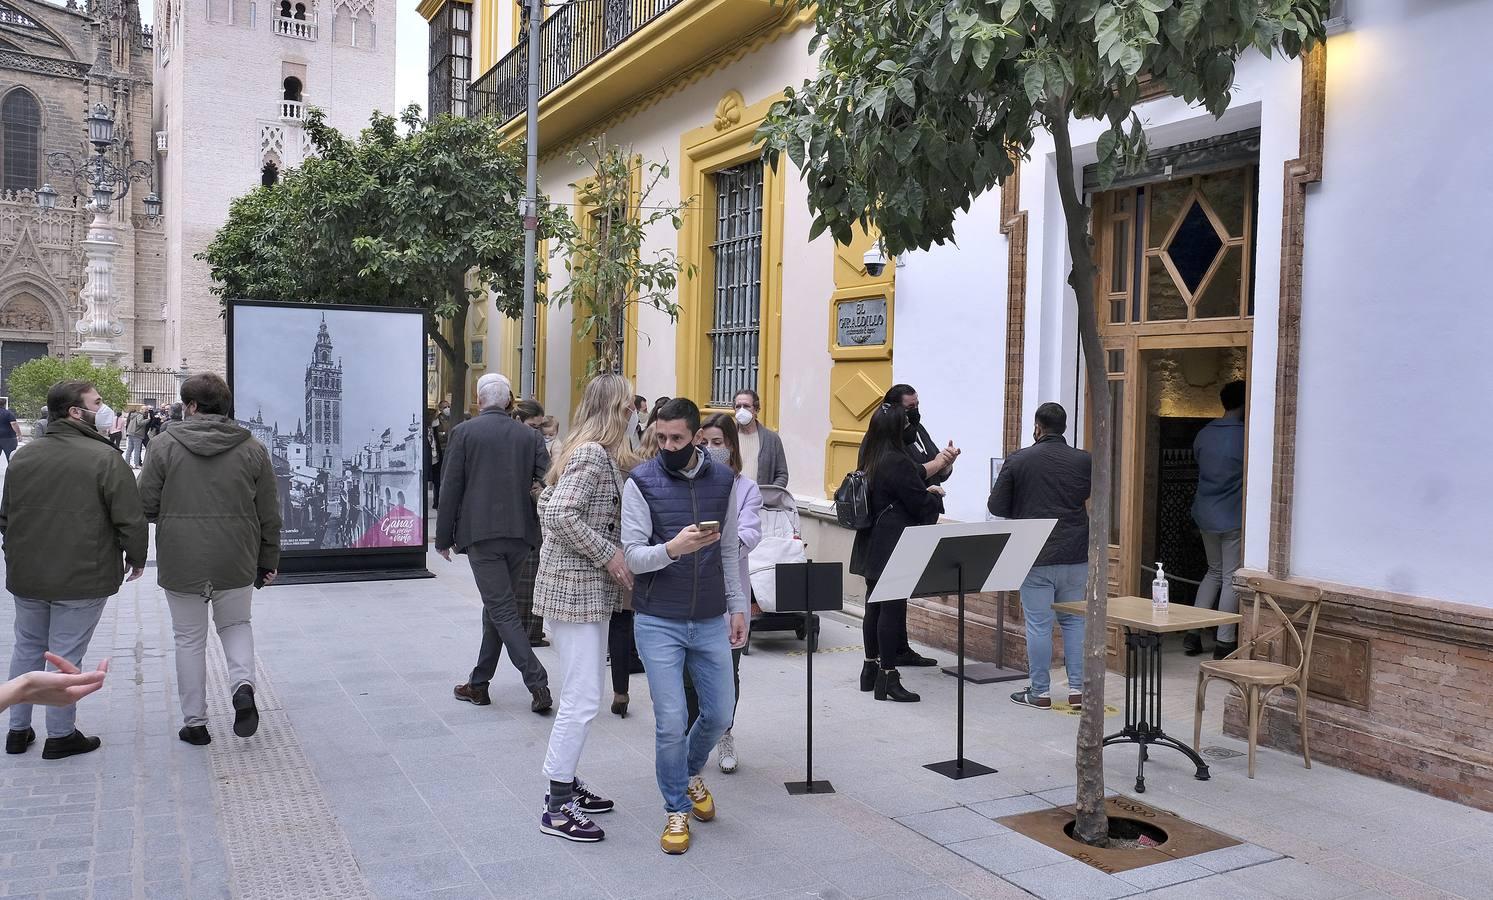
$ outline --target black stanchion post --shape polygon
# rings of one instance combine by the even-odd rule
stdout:
[[[957,648],[958,652],[957,668],[956,731],[956,744],[957,754],[955,759],[926,765],[925,768],[956,780],[994,773],[997,769],[966,759],[964,752],[964,689],[966,680],[964,676],[966,643],[966,590],[963,562],[955,561],[958,592]]]
[[[813,663],[817,642],[813,596],[811,585],[812,562],[800,566],[803,572],[802,593],[802,607],[806,645],[806,779],[800,782],[784,782],[789,795],[822,794],[836,793],[829,780],[814,780],[813,775]],[[778,571],[779,599],[782,600],[782,587],[785,582],[783,570],[789,566],[779,564]],[[841,590],[838,569],[833,582],[836,591]],[[834,606],[824,608],[839,608],[838,597]]]

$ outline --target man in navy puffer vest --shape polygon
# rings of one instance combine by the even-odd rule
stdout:
[[[654,425],[660,454],[632,471],[622,497],[622,539],[628,566],[636,576],[633,599],[636,647],[645,664],[656,720],[656,774],[668,818],[660,844],[665,853],[680,854],[689,849],[689,816],[708,822],[715,817],[714,801],[699,775],[722,733],[732,724],[734,696],[730,647],[745,640],[748,601],[740,583],[737,510],[731,496],[736,474],[695,450],[694,439],[700,427],[700,412],[692,401],[674,398],[659,411]],[[700,698],[700,716],[688,731],[684,683],[687,668]]]

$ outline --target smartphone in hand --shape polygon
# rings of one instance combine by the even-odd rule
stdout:
[[[720,531],[720,523],[717,521],[705,521],[697,525],[698,530],[705,533],[715,533]]]

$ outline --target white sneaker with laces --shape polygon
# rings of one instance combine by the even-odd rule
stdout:
[[[722,736],[718,744],[718,766],[721,772],[728,774],[733,773],[738,768],[738,761],[734,745],[733,733],[728,729]]]

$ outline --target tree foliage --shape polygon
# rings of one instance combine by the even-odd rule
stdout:
[[[637,318],[639,307],[648,306],[667,314],[671,322],[678,318],[679,307],[674,298],[679,276],[693,277],[694,267],[683,264],[674,249],[662,249],[645,258],[644,247],[649,231],[664,222],[681,229],[684,204],[662,204],[654,198],[656,187],[670,173],[666,164],[646,163],[629,148],[606,146],[603,139],[574,154],[574,161],[592,174],[586,180],[573,184],[578,204],[574,219],[556,230],[553,236],[567,271],[567,281],[550,296],[556,306],[570,302],[576,307],[577,337],[599,348],[588,363],[585,379],[602,372],[621,371],[618,336]]]
[[[115,366],[97,367],[86,356],[76,355],[66,360],[48,356],[34,359],[12,370],[9,379],[9,406],[18,416],[43,418],[46,414],[46,396],[51,387],[58,382],[66,380],[81,380],[93,382],[104,401],[114,410],[121,412],[129,402],[129,391],[123,380],[121,369]]]
[[[1094,119],[1107,125],[1095,145],[1101,182],[1142,163],[1148,150],[1136,108],[1146,81],[1159,81],[1166,91],[1219,116],[1231,103],[1236,64],[1246,52],[1301,54],[1323,37],[1329,0],[818,0],[811,49],[820,53],[819,77],[787,90],[760,129],[774,164],[783,152],[804,172],[813,219],[811,237],[827,230],[841,243],[850,244],[854,225],[877,229],[889,253],[951,241],[959,213],[969,210],[972,200],[1010,175],[1044,130],[1051,135],[1086,372],[1093,457],[1083,711],[1078,734],[1078,809],[1075,836],[1094,845],[1106,843],[1102,752],[1111,448],[1109,388],[1098,331],[1088,210],[1079,191],[1069,122]]]
[[[523,230],[519,209],[524,190],[522,147],[505,141],[495,120],[441,117],[425,122],[418,106],[410,106],[398,120],[376,112],[360,136],[351,140],[326,123],[323,112],[312,109],[305,124],[317,153],[298,168],[286,172],[276,185],[257,189],[233,201],[227,221],[201,258],[209,262],[220,298],[417,307],[427,310],[427,333],[441,349],[453,371],[453,405],[462,408],[467,369],[465,327],[470,300],[491,291],[497,311],[514,316],[522,306]],[[546,206],[541,209],[541,229],[560,223],[563,213]],[[446,340],[439,322],[449,321],[455,340]]]

